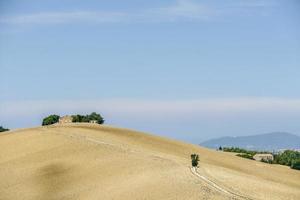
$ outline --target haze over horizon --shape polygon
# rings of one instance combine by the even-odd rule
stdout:
[[[196,143],[212,138],[224,136],[241,136],[279,131],[288,132],[300,135],[300,25],[299,2],[295,0],[284,1],[278,0],[242,0],[221,2],[217,1],[176,0],[158,1],[117,1],[75,0],[13,1],[5,0],[0,2],[0,126],[11,128],[20,128],[40,125],[42,118],[50,114],[83,114],[95,111],[103,115],[107,124],[135,129]]]

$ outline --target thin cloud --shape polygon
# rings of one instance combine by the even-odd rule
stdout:
[[[134,22],[167,22],[179,20],[198,20],[196,21],[207,19],[215,16],[216,11],[203,4],[197,3],[193,1],[187,0],[179,0],[174,3],[168,6],[159,8],[155,8],[133,12],[115,11],[76,11],[54,12],[44,12],[28,14],[13,16],[2,16],[0,19],[0,23],[8,24],[23,25],[34,24],[32,25],[43,24],[56,24],[79,23],[85,22],[96,23],[111,23]]]
[[[128,16],[126,13],[118,12],[103,12],[81,11],[74,11],[72,12],[49,12],[39,13],[9,17],[3,17],[0,21],[0,22],[10,24],[20,24],[24,25],[27,24],[59,24],[72,23],[87,22],[106,23],[110,23],[124,21],[126,20]]]
[[[279,5],[277,4],[279,3],[271,0],[265,1],[267,0],[243,0],[240,2],[240,6],[244,7],[253,8],[263,8],[273,6]]]
[[[19,25],[36,25],[59,24],[82,23],[91,23],[95,24],[112,23],[125,23],[154,22],[158,23],[163,22],[189,21],[200,22],[218,19],[222,19],[233,14],[238,15],[248,14],[256,10],[260,10],[271,6],[275,4],[261,0],[245,1],[246,0],[239,1],[235,1],[234,4],[228,4],[227,6],[219,7],[211,2],[207,3],[200,3],[194,0],[178,0],[173,3],[165,7],[151,8],[143,10],[137,10],[132,12],[118,11],[91,11],[87,10],[83,11],[45,12],[34,13],[11,16],[0,16],[0,24]]]
[[[214,116],[212,115],[223,116],[236,114],[271,113],[296,113],[300,114],[300,99],[265,98],[228,98],[226,99],[210,99],[188,100],[153,101],[145,100],[124,99],[114,100],[96,100],[74,101],[33,101],[5,102],[1,103],[0,106],[1,113],[0,118],[24,116],[28,115],[46,113],[66,113],[87,112],[96,111],[108,113],[112,115],[139,116],[144,117],[156,117],[158,118],[166,116],[173,117],[186,114],[190,116],[201,115]]]
[[[152,12],[165,18],[166,19],[175,20],[179,19],[198,20],[204,20],[213,17],[218,13],[216,9],[212,9],[207,5],[201,4],[194,1],[186,0],[178,0],[176,3],[167,7],[159,8],[155,10]]]

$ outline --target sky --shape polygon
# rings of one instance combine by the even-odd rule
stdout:
[[[207,139],[225,136],[239,136],[280,131],[291,132],[300,136],[300,2],[296,0],[229,0],[225,1],[175,0],[158,1],[134,0],[42,0],[0,0],[0,125],[13,129],[40,125],[43,117],[52,114],[86,114],[93,111],[101,113],[105,119],[107,124],[135,129],[194,143],[199,143]]]

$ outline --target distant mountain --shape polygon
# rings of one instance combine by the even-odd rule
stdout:
[[[200,145],[205,147],[212,148],[218,148],[219,146],[226,147],[237,147],[254,150],[266,150],[270,151],[284,149],[300,149],[300,137],[296,135],[290,133],[282,132],[274,132],[270,133],[250,136],[230,137],[223,137],[209,140],[201,143]]]

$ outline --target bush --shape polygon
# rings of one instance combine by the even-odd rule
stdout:
[[[59,120],[60,116],[56,115],[51,115],[43,119],[42,126],[54,124],[58,122],[59,122]]]
[[[261,159],[261,163],[262,162],[270,164],[273,164],[273,161],[269,159]]]
[[[245,153],[243,153],[235,155],[237,156],[249,159],[253,160],[253,155]]]
[[[199,156],[196,154],[191,154],[191,158],[192,164],[193,167],[197,167],[198,165],[199,160]]]
[[[0,127],[0,132],[10,131],[8,130],[10,129],[4,128],[1,126]]]

